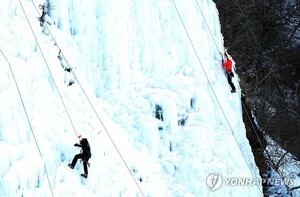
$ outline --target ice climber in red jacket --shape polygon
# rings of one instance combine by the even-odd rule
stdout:
[[[225,53],[226,60],[224,62],[223,55],[222,58],[222,66],[226,69],[226,73],[228,82],[231,87],[232,90],[230,91],[233,93],[237,92],[236,91],[236,89],[233,83],[232,82],[232,77],[234,77],[234,75],[232,71],[232,61],[229,59],[227,54]]]

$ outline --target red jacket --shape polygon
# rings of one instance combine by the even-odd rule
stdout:
[[[222,66],[224,66],[226,70],[227,71],[231,71],[232,69],[232,61],[229,59],[228,58],[226,62],[222,62]]]

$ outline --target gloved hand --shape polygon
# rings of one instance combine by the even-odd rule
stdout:
[[[224,58],[223,53],[219,52],[220,56],[221,54],[222,61],[224,61],[223,56]]]
[[[71,72],[73,70],[70,68],[65,68],[64,71]]]
[[[74,146],[77,147],[80,145],[77,143],[75,143]]]

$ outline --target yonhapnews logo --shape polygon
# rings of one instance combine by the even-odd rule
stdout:
[[[223,177],[221,173],[212,173],[207,176],[206,181],[207,186],[211,192],[220,189],[223,185],[228,186],[260,186],[264,185],[275,186],[285,185],[292,186],[294,185],[294,179],[292,178],[282,178],[284,179],[278,178],[269,178],[265,179],[257,178],[234,177]]]
[[[223,181],[222,174],[220,173],[213,173],[209,175],[208,175],[206,179],[206,183],[208,187],[211,191],[214,191],[218,189],[223,185]]]

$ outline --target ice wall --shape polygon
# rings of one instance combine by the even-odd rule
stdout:
[[[33,128],[29,127],[8,63],[1,56],[0,112],[1,116],[0,127],[1,166],[0,194],[11,196],[18,195],[51,196],[45,170],[46,167],[55,196],[74,196],[78,195],[97,196],[142,196],[140,191],[133,179],[137,182],[144,194],[148,196],[238,196],[242,193],[246,196],[262,194],[259,187],[223,187],[214,192],[209,191],[205,178],[211,173],[221,173],[225,176],[259,176],[245,133],[240,104],[240,91],[236,94],[231,94],[220,63],[221,58],[219,52],[223,49],[217,10],[213,1],[141,1],[93,0],[87,1],[71,0],[67,1],[49,0],[50,8],[49,13],[55,25],[46,25],[47,29],[39,26],[37,11],[34,6],[45,3],[41,1],[30,1],[4,0],[0,10],[0,37],[0,48],[6,55],[13,69]],[[82,168],[81,163],[72,171],[66,166],[78,151],[73,146],[77,133],[85,135],[90,141],[93,153],[89,178],[85,180],[79,178]],[[62,49],[66,58],[71,65],[76,67],[75,73],[79,83],[67,88],[64,84],[63,71],[57,58],[58,47]],[[100,123],[81,89],[84,89],[105,126]],[[155,104],[162,107],[164,120],[155,119]],[[62,98],[74,123],[74,128],[70,122],[62,102]],[[178,120],[186,119],[185,125],[178,125]],[[233,81],[238,88],[238,75]]]

